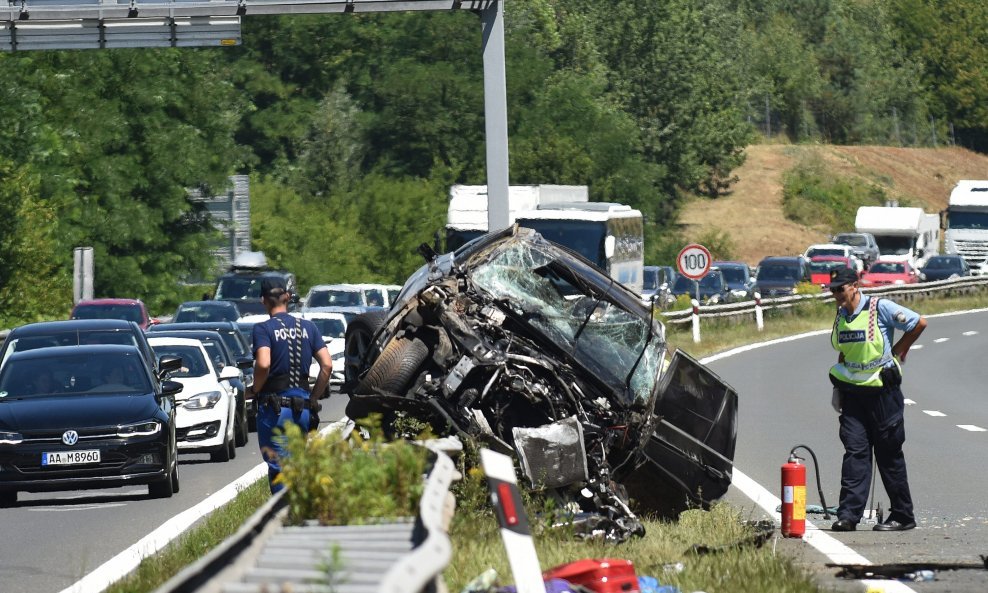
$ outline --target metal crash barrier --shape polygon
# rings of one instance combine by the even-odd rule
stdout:
[[[442,575],[452,556],[452,548],[447,532],[455,504],[448,488],[460,476],[449,456],[432,447],[434,459],[426,480],[417,517],[397,519],[370,525],[344,526],[305,525],[301,526],[282,525],[288,509],[283,491],[277,494],[251,517],[239,531],[197,562],[191,565],[160,587],[155,593],[260,593],[278,591],[301,593],[427,593],[446,591]]]

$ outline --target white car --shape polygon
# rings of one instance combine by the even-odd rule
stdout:
[[[235,436],[235,413],[236,409],[235,388],[229,383],[241,373],[235,366],[228,366],[217,372],[202,343],[197,339],[149,336],[148,341],[158,359],[165,354],[182,357],[182,368],[167,377],[183,384],[183,389],[176,397],[176,437],[179,452],[209,452],[211,461],[224,462],[236,457]]]
[[[330,385],[338,385],[343,383],[344,378],[343,369],[344,341],[347,324],[346,317],[340,313],[320,312],[315,311],[300,313],[292,313],[292,315],[312,321],[319,329],[333,361],[333,368],[330,380]],[[310,379],[313,383],[318,374],[319,370],[318,361],[313,359],[309,370]]]
[[[860,274],[864,269],[863,261],[854,254],[854,250],[851,246],[843,244],[828,243],[826,244],[820,244],[810,245],[803,254],[805,260],[809,262],[813,256],[828,256],[847,257],[854,265],[856,271]]]

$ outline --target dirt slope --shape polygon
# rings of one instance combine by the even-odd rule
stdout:
[[[716,199],[696,198],[687,203],[680,214],[680,222],[688,239],[694,240],[713,231],[725,232],[730,238],[735,258],[753,265],[765,256],[802,253],[807,245],[827,240],[825,231],[796,224],[784,218],[781,207],[783,173],[805,157],[820,158],[836,176],[862,178],[882,186],[888,196],[912,205],[922,205],[927,212],[937,212],[946,207],[950,191],[959,179],[988,179],[988,156],[955,147],[935,149],[870,146],[832,146],[754,145],[746,149],[746,163],[734,172],[739,178],[731,193]]]

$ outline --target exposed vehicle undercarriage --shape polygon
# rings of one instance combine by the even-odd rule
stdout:
[[[673,477],[671,491],[655,495],[670,482],[662,467],[653,467],[668,439],[656,441],[664,420],[654,412],[664,393],[678,391],[659,378],[702,366],[678,354],[667,367],[663,328],[636,296],[580,258],[525,229],[513,229],[479,239],[456,253],[436,258],[409,279],[392,311],[367,314],[352,321],[347,332],[347,386],[351,400],[346,413],[354,419],[378,410],[391,418],[396,411],[430,422],[438,434],[454,433],[516,456],[529,486],[555,494],[587,534],[619,541],[645,531],[630,505],[624,481],[638,489],[632,494],[650,510],[671,516],[691,504],[706,504],[724,493],[705,484],[703,492],[694,492],[695,476]],[[699,436],[710,435],[713,424],[729,424],[729,457],[733,457],[736,396],[728,387],[705,376],[719,402],[715,420],[696,427]],[[679,390],[693,401],[707,387]],[[726,483],[730,482],[730,459],[726,459]],[[691,463],[698,456],[686,452]]]

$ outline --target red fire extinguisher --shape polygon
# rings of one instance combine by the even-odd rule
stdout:
[[[782,495],[781,520],[781,532],[784,537],[802,537],[805,533],[806,505],[806,466],[799,462],[802,460],[791,453],[787,463],[781,466]]]

